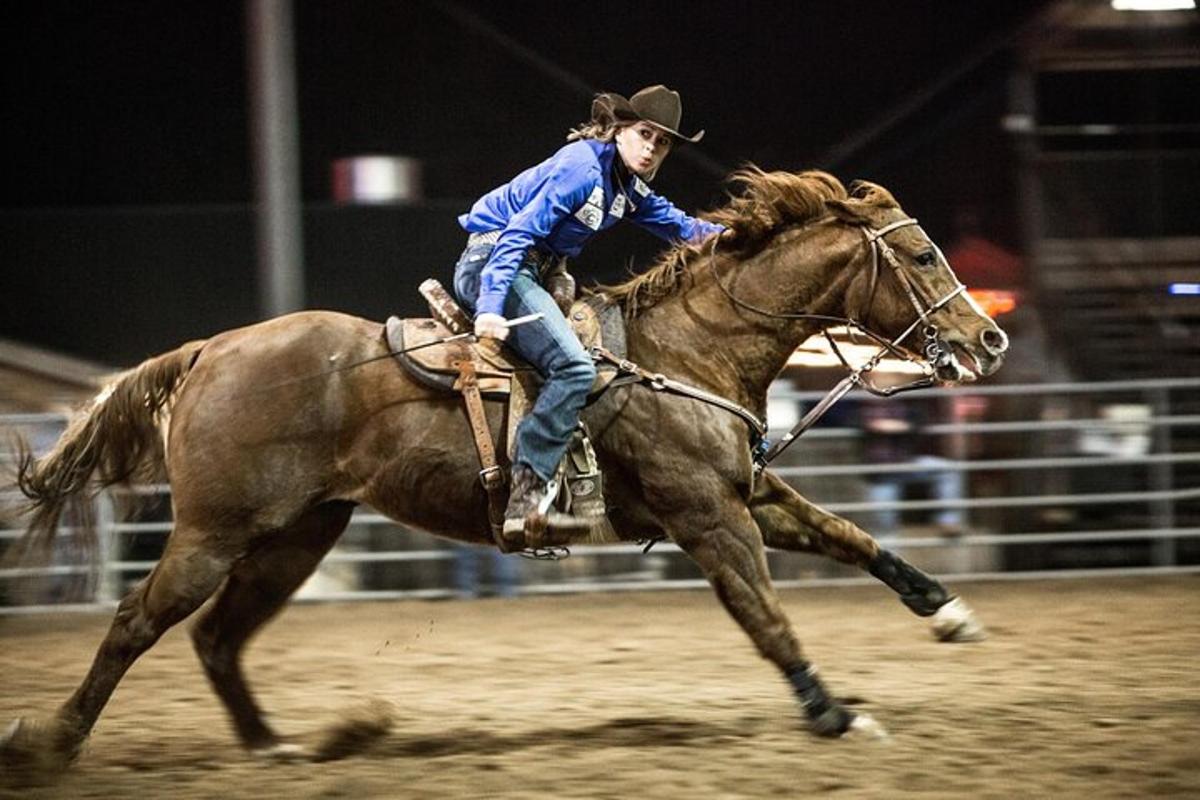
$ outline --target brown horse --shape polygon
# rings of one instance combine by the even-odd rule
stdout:
[[[204,669],[247,749],[270,752],[280,746],[244,681],[239,658],[249,637],[278,612],[338,539],[357,504],[367,504],[403,523],[454,539],[489,543],[487,505],[462,399],[421,386],[385,357],[354,369],[329,370],[386,354],[380,324],[336,313],[306,311],[224,333],[148,360],[123,376],[73,423],[47,457],[22,464],[19,485],[36,503],[31,531],[52,532],[62,508],[88,486],[131,480],[164,453],[174,504],[174,527],[158,565],[125,597],[84,681],[50,720],[13,725],[0,751],[4,758],[71,759],[77,752],[124,673],[164,632],[217,594],[191,634]],[[709,217],[728,226],[718,242],[674,248],[649,272],[605,291],[627,311],[629,358],[644,367],[727,398],[763,417],[768,386],[799,344],[831,321],[804,314],[855,317],[878,334],[894,338],[921,317],[949,354],[952,378],[992,373],[1001,362],[1007,338],[965,293],[937,248],[883,187],[859,183],[851,194],[829,174],[741,172],[742,193]],[[812,670],[771,584],[763,546],[820,553],[871,571],[947,639],[973,639],[981,632],[967,608],[938,583],[884,549],[860,528],[809,503],[768,470],[756,480],[747,424],[726,410],[685,398],[627,385],[608,392],[584,413],[606,476],[612,527],[623,540],[665,535],[698,563],[724,605],[761,653],[790,680],[814,732],[835,737],[869,722],[832,699]],[[492,430],[499,430],[502,408],[491,402]],[[169,435],[162,449],[159,422],[169,413]]]

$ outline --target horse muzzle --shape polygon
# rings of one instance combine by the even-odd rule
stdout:
[[[931,361],[936,378],[943,383],[956,383],[969,382],[996,372],[1002,364],[1009,345],[1008,336],[996,326],[983,329],[975,341],[963,341],[955,337],[939,338],[936,356]]]

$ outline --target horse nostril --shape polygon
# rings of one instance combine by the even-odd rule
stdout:
[[[998,328],[985,329],[980,335],[980,339],[983,346],[988,353],[992,355],[999,355],[1005,352],[1008,347],[1008,340],[1006,335]]]

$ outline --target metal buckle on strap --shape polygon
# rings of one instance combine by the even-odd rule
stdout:
[[[480,470],[479,475],[480,480],[485,489],[490,490],[500,486],[504,483],[504,476],[502,467],[498,465],[494,465]]]
[[[537,508],[537,512],[542,515],[548,514],[558,494],[560,485],[560,479],[557,473],[546,485],[545,493],[538,503]]]

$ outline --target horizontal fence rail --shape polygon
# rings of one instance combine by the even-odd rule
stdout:
[[[916,438],[943,449],[938,457],[887,463],[865,462],[871,436],[861,424],[820,426],[804,436],[774,471],[823,508],[859,523],[887,547],[912,551],[912,560],[954,581],[1162,574],[1200,571],[1200,400],[1200,379],[960,387],[912,392],[886,403],[949,405],[965,397],[989,402],[981,417],[943,412],[919,426]],[[709,585],[671,543],[576,546],[566,564],[528,562],[410,532],[370,509],[358,509],[343,540],[330,553],[298,599],[331,601],[440,598],[472,594],[457,577],[465,560],[517,564],[520,576],[491,580],[492,587],[523,594],[696,588]],[[68,523],[60,528],[49,564],[0,562],[0,614],[110,609],[130,583],[151,570],[173,524],[167,519],[117,519],[114,510],[126,494],[165,505],[171,487],[157,484],[107,490],[94,498],[98,563],[82,563],[75,552],[80,530]],[[771,551],[771,563],[777,586],[868,584],[872,579],[812,556]],[[876,498],[870,488],[880,481],[935,482],[939,476],[954,476],[956,491],[950,496]],[[878,515],[918,513],[959,514],[961,530],[951,533],[909,520],[888,531],[872,525]],[[40,432],[43,444],[66,424],[62,414],[25,414],[0,417],[0,428]],[[770,398],[773,409],[790,404],[797,417],[824,395],[776,387]],[[56,581],[84,582],[88,595],[80,603],[53,589],[27,597],[16,587],[32,582],[54,586]],[[0,518],[0,550],[18,551],[23,533],[20,517]],[[1003,418],[1005,400],[1040,401],[1045,418]],[[1015,512],[1044,516],[1061,529],[1039,530],[1006,521]],[[0,492],[0,508],[18,508],[22,497],[11,489]],[[1108,452],[1077,452],[1088,436],[1097,437]],[[1001,439],[1010,443],[1004,456],[988,452]]]

